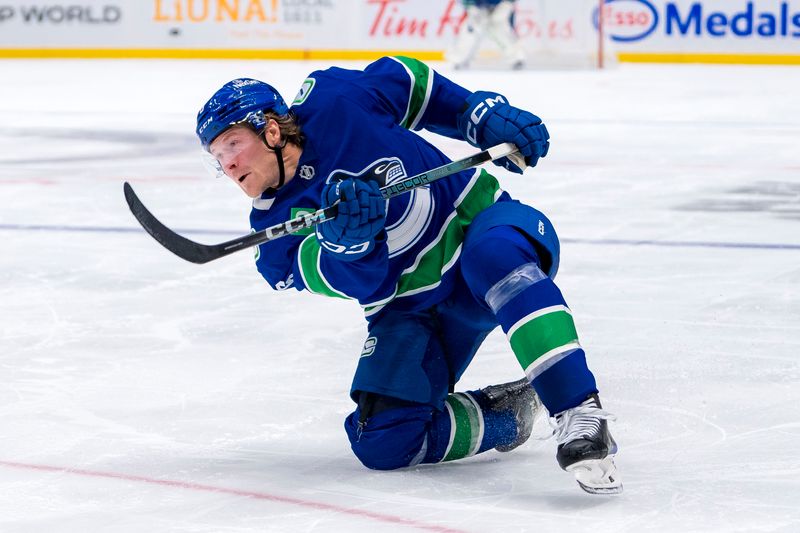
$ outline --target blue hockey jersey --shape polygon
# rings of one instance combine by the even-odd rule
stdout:
[[[386,175],[387,184],[451,162],[446,156],[412,130],[425,129],[457,139],[463,139],[455,124],[470,92],[443,77],[423,63],[406,57],[385,57],[361,71],[334,68],[310,73],[291,105],[306,139],[295,176],[277,192],[267,191],[254,201],[250,221],[255,232],[320,207],[320,196],[325,183],[343,175],[355,175],[382,160],[391,168]],[[369,321],[386,309],[421,310],[443,300],[451,290],[466,227],[478,213],[499,200],[510,200],[493,177],[483,170],[469,170],[388,200],[385,239],[368,254],[353,262],[344,262],[322,249],[312,229],[261,244],[255,256],[258,270],[274,289],[282,290],[293,288],[323,295],[358,300]]]

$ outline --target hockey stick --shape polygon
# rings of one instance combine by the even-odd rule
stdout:
[[[129,183],[125,182],[123,187],[126,200],[132,213],[146,231],[157,241],[174,254],[192,263],[203,264],[233,253],[319,224],[335,217],[338,210],[336,204],[309,214],[305,214],[257,232],[215,245],[204,245],[181,236],[160,222],[144,205],[135,193]],[[381,188],[381,192],[384,198],[388,199],[425,185],[442,178],[503,157],[521,158],[514,144],[504,143],[461,159]],[[524,161],[516,162],[520,168],[524,168]]]

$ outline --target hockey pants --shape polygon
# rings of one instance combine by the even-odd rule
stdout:
[[[570,311],[554,281],[542,272],[536,246],[528,236],[509,226],[497,226],[467,238],[461,253],[458,289],[448,301],[436,307],[430,325],[418,316],[413,317],[419,327],[433,329],[427,338],[421,333],[415,336],[428,339],[423,347],[422,368],[441,368],[436,362],[443,358],[449,366],[449,376],[427,370],[432,399],[427,402],[412,401],[380,392],[355,390],[353,396],[359,405],[346,419],[345,426],[353,452],[366,467],[383,470],[460,459],[512,442],[518,433],[513,413],[490,411],[481,391],[452,393],[452,385],[458,380],[486,335],[498,325],[502,327],[521,366],[550,413],[556,413],[578,405],[589,394],[597,391],[594,377],[587,367],[584,352],[579,343]],[[475,317],[475,327],[467,327],[463,317]],[[461,350],[453,354],[448,339]],[[402,322],[407,317],[397,316],[397,321]]]

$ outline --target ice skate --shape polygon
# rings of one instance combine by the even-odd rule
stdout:
[[[557,460],[563,470],[573,473],[581,488],[588,493],[597,494],[616,494],[622,492],[622,482],[617,473],[613,458],[617,451],[617,446],[608,429],[607,419],[615,420],[614,416],[606,411],[602,410],[598,395],[592,394],[581,404],[556,415]]]
[[[539,398],[526,377],[517,381],[498,385],[490,386],[480,390],[488,399],[488,408],[494,411],[504,411],[510,409],[514,412],[518,431],[516,439],[508,445],[500,445],[494,448],[501,452],[508,452],[525,443],[530,437],[534,423],[539,416],[545,411]]]

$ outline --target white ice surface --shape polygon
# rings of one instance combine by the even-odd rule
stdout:
[[[468,88],[496,90],[545,118],[553,139],[551,155],[521,177],[498,172],[505,189],[549,214],[563,239],[559,283],[571,306],[606,406],[619,417],[613,425],[626,492],[617,498],[585,495],[554,460],[554,441],[533,442],[510,454],[487,453],[470,460],[388,473],[364,470],[350,452],[341,421],[353,407],[347,394],[365,330],[358,305],[304,294],[272,292],[256,273],[249,250],[200,267],[174,257],[138,228],[123,199],[122,182],[128,179],[156,215],[191,238],[212,244],[247,232],[248,201],[233,184],[205,177],[193,132],[195,111],[221,83],[241,75],[267,79],[290,99],[314,64],[281,62],[162,62],[2,61],[0,73],[0,532],[466,531],[479,532],[800,531],[800,89],[800,69],[788,67],[624,66],[610,71],[448,72]],[[522,376],[504,337],[496,332],[487,341],[458,388],[470,389]],[[469,154],[473,149],[445,138],[436,142],[453,157]]]

